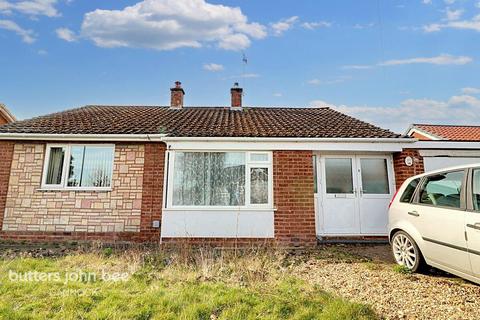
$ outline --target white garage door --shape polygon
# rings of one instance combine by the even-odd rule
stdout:
[[[462,165],[475,164],[480,163],[480,157],[424,157],[424,166],[426,172],[434,170],[441,169],[449,167]]]

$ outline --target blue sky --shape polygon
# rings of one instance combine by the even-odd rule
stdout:
[[[186,91],[185,104],[190,105],[229,105],[229,87],[237,80],[244,88],[246,106],[328,106],[401,133],[411,123],[439,123],[480,124],[480,0],[399,0],[277,1],[132,0],[99,1],[73,0],[0,0],[0,100],[20,119],[89,104],[154,105],[169,105],[169,89],[175,80],[181,80]],[[247,56],[248,64],[242,64],[242,54]]]

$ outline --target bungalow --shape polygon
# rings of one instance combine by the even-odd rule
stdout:
[[[87,106],[0,126],[0,239],[45,240],[93,240],[153,242],[187,241],[192,242],[233,242],[237,243],[266,242],[284,245],[314,245],[319,237],[368,237],[387,236],[387,206],[396,188],[406,177],[423,170],[422,163],[411,163],[411,156],[418,152],[407,147],[417,140],[377,127],[328,108],[276,108],[246,107],[242,105],[242,89],[236,84],[231,90],[231,106],[211,107],[184,107],[184,90],[178,81],[171,91],[171,106]]]

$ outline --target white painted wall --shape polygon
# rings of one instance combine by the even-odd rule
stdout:
[[[176,237],[185,238],[189,237],[214,238],[274,238],[274,210],[247,210],[243,209],[239,210],[213,210],[209,209],[199,210],[190,210],[164,209],[162,215],[161,234],[163,238]]]
[[[480,157],[424,157],[424,164],[425,172],[431,171],[439,169],[442,169],[454,166],[474,164],[480,163]]]

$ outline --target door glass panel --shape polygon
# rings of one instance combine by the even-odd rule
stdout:
[[[420,193],[419,202],[425,204],[444,207],[460,208],[461,204],[460,198],[462,183],[464,175],[464,170],[452,172],[437,174],[428,177]]]
[[[406,203],[410,203],[420,180],[419,178],[412,180],[406,188],[400,199],[400,202]]]
[[[352,163],[352,159],[348,158],[325,158],[326,184],[326,192],[330,194],[349,194],[353,193]]]
[[[363,194],[389,194],[389,184],[387,166],[387,159],[382,159],[366,158],[364,159],[360,159],[361,165],[361,171]]]

